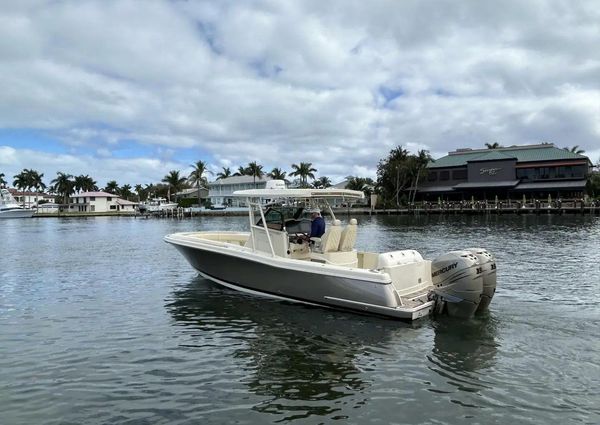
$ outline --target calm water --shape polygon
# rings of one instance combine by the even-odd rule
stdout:
[[[453,249],[481,244],[494,252],[498,258],[499,288],[488,316],[469,321],[427,319],[410,324],[260,299],[221,289],[197,276],[175,249],[161,241],[166,233],[199,229],[245,229],[245,218],[209,218],[179,221],[118,218],[0,220],[0,423],[5,424],[80,424],[333,423],[377,424],[400,423],[518,423],[535,424],[600,423],[600,219],[592,217],[429,217],[425,218],[387,217],[361,218],[358,248],[372,250],[416,248],[429,258]]]

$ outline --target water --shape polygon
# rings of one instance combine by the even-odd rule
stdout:
[[[427,319],[411,324],[255,298],[220,288],[198,277],[176,250],[161,240],[166,233],[199,229],[245,229],[246,218],[206,218],[180,221],[118,218],[0,220],[0,423],[5,424],[201,424],[328,423],[377,424],[400,423],[522,423],[529,424],[600,423],[600,218],[571,216],[495,216],[491,217],[360,217],[358,248],[372,250],[417,249],[429,258],[456,248],[481,245],[493,251],[498,259],[499,288],[488,315],[469,321]]]

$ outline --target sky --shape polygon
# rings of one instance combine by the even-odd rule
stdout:
[[[329,176],[335,183],[350,175],[376,178],[377,163],[399,144],[413,152],[426,148],[435,159],[459,147],[480,148],[495,141],[505,146],[552,142],[561,147],[579,145],[595,164],[600,158],[600,12],[597,1],[376,0],[154,1],[103,0],[51,1],[18,0],[0,2],[0,171],[9,178],[27,167],[43,172],[46,184],[60,171],[75,175],[90,174],[101,187],[109,180],[131,185],[158,182],[172,169],[188,175],[193,161],[206,161],[212,173],[257,161],[268,172],[275,166],[289,172],[292,164],[311,161],[319,176]]]

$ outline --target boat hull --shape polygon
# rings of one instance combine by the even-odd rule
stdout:
[[[21,218],[28,218],[32,217],[35,212],[35,210],[29,209],[9,209],[11,210],[0,211],[0,219]]]
[[[426,316],[432,311],[434,303],[429,301],[418,307],[409,309],[399,307],[399,299],[390,281],[375,281],[304,270],[292,269],[277,258],[269,257],[249,251],[239,256],[208,248],[186,246],[166,239],[178,249],[191,265],[205,277],[217,283],[230,288],[259,295],[322,306],[390,317],[411,320]],[[327,268],[323,264],[312,267]]]

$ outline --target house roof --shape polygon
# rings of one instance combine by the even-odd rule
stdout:
[[[215,181],[209,183],[210,186],[215,186],[227,184],[253,183],[255,180],[257,183],[269,181],[272,178],[265,175],[263,177],[254,179],[253,176],[242,175],[244,176],[233,176],[225,178],[219,179]]]
[[[76,194],[74,194],[70,196],[71,198],[90,197],[118,197],[118,195],[105,192],[101,191],[95,191],[93,192],[83,192]]]
[[[495,149],[479,149],[475,150],[467,149],[459,149],[453,152],[428,164],[428,168],[441,168],[463,166],[468,162],[509,159],[513,158],[520,162],[556,161],[557,160],[573,159],[589,161],[589,158],[583,155],[577,154],[565,149],[559,148],[552,144],[541,144],[537,145],[512,146]]]
[[[48,197],[52,197],[54,196],[47,193],[41,192],[26,191],[24,192],[17,189],[11,188],[7,189],[14,197],[14,195],[23,196],[37,196]]]
[[[119,198],[117,198],[115,202],[120,205],[138,205],[138,203],[123,199]]]

